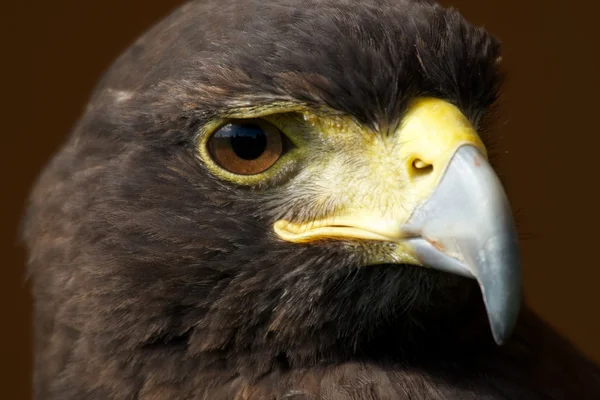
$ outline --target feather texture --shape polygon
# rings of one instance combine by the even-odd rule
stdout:
[[[276,216],[289,211],[290,193],[277,185],[249,189],[226,184],[210,174],[195,155],[199,128],[232,108],[276,103],[301,104],[347,115],[378,130],[393,128],[401,121],[407,102],[419,95],[438,96],[455,104],[481,129],[497,97],[502,77],[496,66],[500,43],[483,30],[469,25],[458,13],[424,1],[394,0],[210,0],[187,3],[149,31],[128,49],[104,76],[67,143],[43,172],[32,194],[24,228],[35,295],[36,353],[36,399],[330,399],[600,399],[600,379],[598,370],[528,312],[523,315],[514,339],[502,348],[492,344],[478,289],[472,281],[410,266],[359,267],[361,258],[335,242],[300,247],[276,241],[270,230]]]

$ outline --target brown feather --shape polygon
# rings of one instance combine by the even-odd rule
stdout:
[[[358,399],[600,399],[599,370],[529,312],[524,312],[512,341],[501,347],[493,345],[478,290],[472,281],[410,266],[390,265],[362,268],[362,258],[337,242],[298,246],[275,240],[270,228],[279,215],[302,207],[302,193],[287,190],[283,179],[246,189],[219,181],[205,169],[195,153],[200,128],[239,105],[300,104],[352,116],[357,122],[374,127],[389,127],[401,120],[408,100],[420,95],[438,96],[456,104],[475,125],[484,130],[487,112],[492,108],[502,79],[497,67],[499,42],[482,29],[470,26],[455,10],[445,10],[427,1],[391,0],[210,0],[187,3],[139,39],[104,76],[68,142],[45,169],[33,191],[24,228],[35,300],[36,350],[35,386],[37,400],[89,399]]]

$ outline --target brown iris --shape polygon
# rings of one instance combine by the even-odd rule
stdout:
[[[224,169],[232,173],[242,175],[254,175],[265,171],[276,163],[283,153],[284,149],[284,136],[275,126],[264,120],[253,119],[234,122],[224,125],[214,133],[208,142],[208,149],[215,162]]]

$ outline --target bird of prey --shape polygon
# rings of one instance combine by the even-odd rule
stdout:
[[[206,0],[187,3],[149,30],[120,57],[102,79],[69,139],[43,172],[34,188],[24,226],[35,300],[36,353],[35,397],[44,400],[97,399],[238,399],[339,400],[426,399],[600,399],[600,370],[522,305],[517,233],[508,201],[487,154],[489,116],[497,99],[502,78],[499,42],[482,28],[473,27],[456,11],[422,0]]]

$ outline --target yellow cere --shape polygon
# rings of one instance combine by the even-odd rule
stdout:
[[[402,229],[416,208],[431,196],[452,156],[461,145],[469,144],[476,147],[487,157],[486,149],[472,125],[457,107],[443,100],[432,98],[419,98],[410,105],[396,132],[374,132],[348,116],[323,112],[312,112],[296,105],[283,104],[260,107],[241,108],[205,126],[199,134],[198,155],[210,171],[219,178],[241,185],[267,185],[281,172],[293,167],[294,173],[284,187],[278,188],[279,194],[289,200],[289,215],[301,220],[277,220],[273,227],[276,235],[283,240],[295,243],[304,243],[325,239],[377,242],[385,246],[384,254],[375,254],[376,261],[417,263],[409,245],[404,240],[408,234]],[[206,149],[208,140],[213,132],[228,121],[258,117],[263,118],[278,127],[296,147],[282,156],[272,167],[260,174],[243,176],[225,171],[212,160]]]
[[[297,178],[298,194],[303,190],[312,194],[305,206],[313,209],[303,211],[311,216],[310,221],[294,221],[280,220],[275,223],[274,230],[281,239],[291,242],[304,243],[322,239],[365,240],[393,243],[397,246],[396,251],[388,256],[396,262],[415,262],[414,257],[402,241],[406,234],[401,229],[414,210],[432,194],[452,156],[459,147],[466,144],[474,145],[486,156],[485,147],[471,124],[458,108],[443,100],[431,98],[420,98],[411,104],[397,131],[384,135],[358,125],[352,118],[341,116],[323,117],[308,113],[303,114],[318,138],[308,142],[306,166]]]

